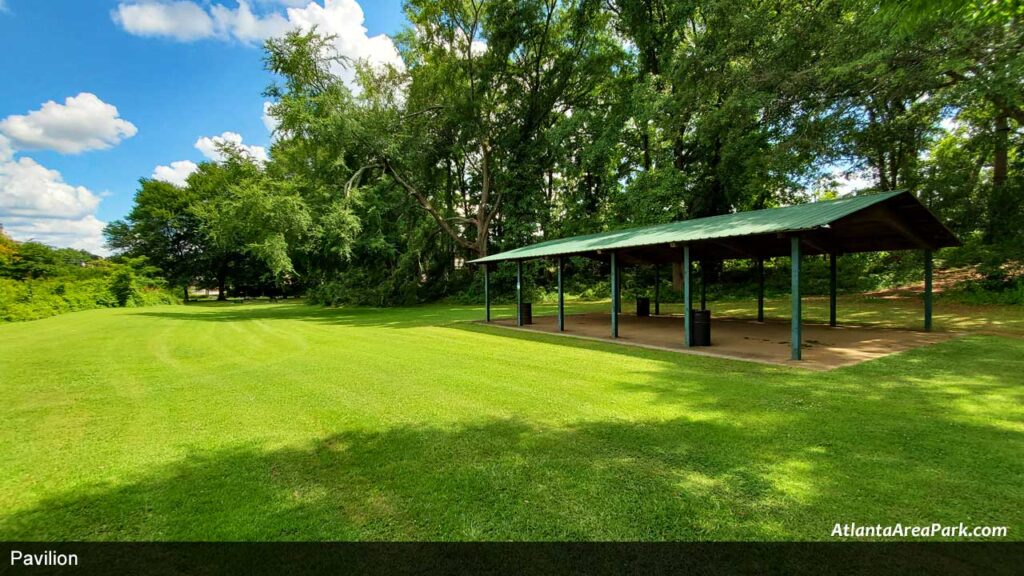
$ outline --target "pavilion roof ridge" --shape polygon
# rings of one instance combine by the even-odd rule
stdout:
[[[586,253],[605,250],[614,250],[675,242],[682,243],[762,234],[795,232],[822,227],[851,214],[900,195],[910,193],[904,190],[851,195],[814,202],[710,216],[652,225],[600,232],[544,241],[473,260],[468,263],[484,263]]]

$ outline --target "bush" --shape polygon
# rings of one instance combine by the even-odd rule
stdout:
[[[138,290],[135,284],[135,279],[134,274],[130,267],[125,266],[121,268],[111,277],[110,288],[119,306],[124,307],[130,305],[135,305]]]
[[[7,278],[0,278],[0,321],[18,321],[33,320],[70,312],[90,309],[121,306],[121,299],[112,291],[113,277],[102,277],[67,280],[63,278],[19,281]],[[131,296],[124,304],[130,306],[143,306],[180,303],[180,298],[158,285],[140,285],[136,279]]]

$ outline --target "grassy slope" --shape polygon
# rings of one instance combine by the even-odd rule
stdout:
[[[1024,339],[976,335],[845,369],[821,373],[521,333],[448,321],[481,316],[474,307],[328,310],[292,304],[167,307],[86,311],[31,323],[0,326],[0,539],[827,539],[834,522],[1008,524],[1012,539],[1024,534]]]

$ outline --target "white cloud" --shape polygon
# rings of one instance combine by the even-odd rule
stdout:
[[[266,148],[262,146],[244,144],[242,136],[240,134],[232,132],[224,132],[220,136],[206,137],[202,137],[197,140],[194,145],[205,157],[216,162],[224,161],[224,156],[219,148],[225,144],[231,144],[237,147],[256,161],[262,163],[266,162],[268,159]]]
[[[165,36],[181,41],[190,41],[207,38],[238,41],[248,44],[256,44],[267,38],[280,36],[294,28],[309,30],[316,26],[322,34],[336,36],[334,46],[338,54],[354,61],[365,61],[375,65],[389,64],[404,70],[404,65],[391,38],[384,34],[369,37],[362,8],[356,0],[330,0],[302,2],[298,0],[265,0],[255,3],[261,9],[254,12],[252,1],[239,0],[236,7],[218,3],[210,4],[208,10],[200,3],[188,0],[132,0],[121,3],[113,13],[113,20],[130,33],[142,36]],[[351,87],[354,80],[354,72],[339,64],[335,70]],[[486,44],[474,42],[474,51],[486,50]],[[288,6],[283,14],[279,6]]]
[[[260,42],[267,38],[285,34],[292,26],[282,15],[273,12],[263,16],[259,16],[253,13],[249,4],[244,0],[239,0],[238,7],[233,9],[217,4],[211,5],[210,12],[218,35],[224,37],[232,37],[244,43],[251,43]]]
[[[263,104],[263,108],[262,121],[268,132],[273,136],[279,124],[277,119],[271,115],[270,110],[273,104],[265,101]]]
[[[166,182],[182,187],[186,186],[188,176],[195,172],[198,168],[197,164],[189,160],[173,161],[169,165],[160,165],[156,166],[150,178]]]
[[[116,107],[101,100],[94,94],[84,92],[65,99],[64,105],[49,100],[38,110],[32,111],[25,115],[11,115],[0,122],[0,133],[8,137],[12,147],[20,150],[33,149],[46,149],[66,153],[75,154],[88,150],[105,149],[117,144],[123,139],[133,137],[138,131],[132,123],[120,118]]]
[[[876,184],[870,172],[843,163],[838,165],[832,165],[827,168],[825,173],[815,185],[816,189],[833,191],[841,196],[868,189],[874,188]]]
[[[30,158],[24,157],[15,159],[9,154],[3,158],[4,143],[0,140],[0,221],[11,236],[20,240],[32,239],[57,246],[68,246],[87,250],[99,254],[108,254],[103,245],[102,230],[105,224],[94,216],[101,198],[83,186],[75,186],[65,183],[60,173],[46,168]]]
[[[83,186],[72,186],[64,182],[60,173],[46,168],[30,158],[23,157],[0,163],[0,213],[6,216],[36,216],[50,218],[80,218],[94,212],[101,199]]]
[[[13,157],[13,150],[8,139],[0,133],[0,162],[5,162],[9,160]]]
[[[119,4],[112,14],[113,20],[131,34],[142,36],[166,36],[181,41],[189,41],[212,36],[214,32],[214,20],[203,8],[191,1],[165,1],[146,0],[141,2]]]
[[[305,8],[289,8],[287,12],[289,22],[303,30],[310,30],[315,26],[321,34],[336,36],[334,46],[338,54],[354,61],[365,61],[375,65],[389,64],[404,70],[404,64],[391,38],[384,34],[368,37],[368,31],[364,24],[365,18],[361,6],[354,0],[325,0],[323,6],[311,1]],[[351,86],[354,79],[354,72],[338,64],[334,71]]]
[[[112,252],[106,247],[102,231],[107,224],[90,214],[80,219],[69,220],[63,219],[3,218],[4,230],[17,240],[32,240],[58,247],[69,247],[84,250],[96,255],[107,256]]]
[[[239,0],[234,8],[221,4],[211,4],[208,9],[191,0],[142,0],[122,3],[112,12],[113,20],[131,34],[142,36],[165,36],[184,42],[207,38],[234,39],[246,43],[257,43],[269,37],[283,35],[292,26],[281,13],[272,11],[261,15],[254,12],[248,0]],[[293,6],[298,2],[288,2],[284,5]]]

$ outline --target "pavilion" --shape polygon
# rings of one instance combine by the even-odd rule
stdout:
[[[791,259],[791,360],[801,360],[801,258],[806,255],[828,255],[830,263],[830,327],[836,327],[836,291],[837,257],[842,254],[877,251],[922,250],[924,254],[924,331],[932,331],[932,253],[940,248],[959,245],[959,240],[911,193],[904,190],[844,197],[833,200],[728,214],[547,241],[488,256],[469,262],[482,265],[484,272],[485,320],[491,322],[489,268],[501,262],[515,262],[517,266],[517,306],[516,325],[522,326],[522,262],[534,259],[556,259],[558,286],[557,331],[565,331],[563,281],[563,259],[568,256],[582,256],[610,263],[612,295],[610,327],[611,338],[619,338],[621,266],[681,264],[683,281],[684,321],[681,337],[686,348],[690,347],[692,316],[691,263],[733,259],[748,259],[754,262],[759,274],[758,322],[764,322],[764,259],[789,255]],[[658,308],[656,291],[655,314]]]

